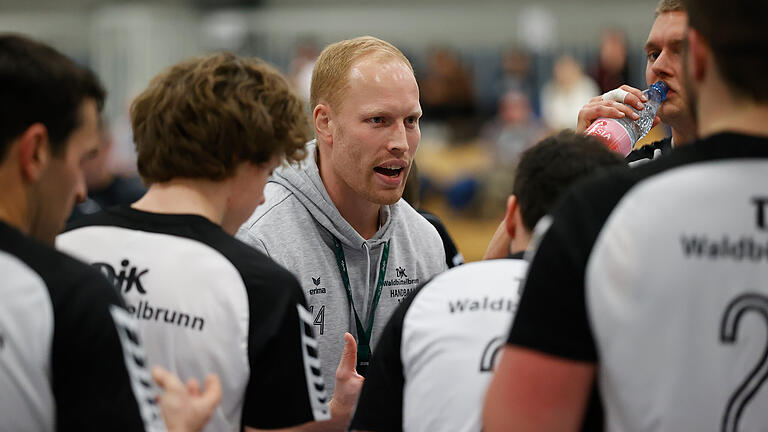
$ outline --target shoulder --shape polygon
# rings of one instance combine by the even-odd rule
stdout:
[[[668,137],[644,146],[634,150],[627,155],[625,159],[628,163],[632,163],[640,161],[649,161],[657,158],[661,155],[667,155],[672,149],[672,138]]]
[[[393,205],[396,209],[398,228],[406,231],[410,234],[422,240],[427,240],[442,243],[439,233],[433,224],[422,215],[410,206],[405,200],[402,199]]]
[[[257,207],[255,211],[241,227],[247,231],[257,231],[260,226],[266,225],[276,221],[281,221],[285,216],[294,212],[295,206],[300,204],[298,200],[290,190],[281,184],[274,182],[268,182],[264,190],[265,202]]]
[[[68,223],[64,231],[59,235],[62,235],[74,230],[85,227],[103,225],[113,225],[117,222],[115,216],[111,211],[102,209],[98,211],[78,218]]]
[[[289,292],[286,287],[294,286],[298,289],[299,285],[297,280],[289,271],[265,254],[240,240],[220,230],[214,230],[208,237],[197,239],[213,249],[232,265],[241,277],[248,291],[258,290],[260,296],[271,293],[279,296],[281,292]]]
[[[83,263],[46,245],[41,244],[31,239],[25,239],[21,247],[14,251],[15,256],[41,278],[48,291],[56,318],[65,310],[67,315],[78,314],[89,314],[94,306],[105,308],[109,305],[123,305],[122,301],[118,293],[111,287],[106,279],[98,271]]]

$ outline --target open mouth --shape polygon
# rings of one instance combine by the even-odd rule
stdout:
[[[392,166],[387,167],[379,166],[374,168],[374,171],[380,174],[390,177],[395,177],[399,176],[403,169],[402,167]]]

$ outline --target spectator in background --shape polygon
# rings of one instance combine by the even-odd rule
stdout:
[[[579,63],[571,55],[562,55],[555,63],[553,80],[546,84],[542,90],[541,95],[542,117],[547,126],[554,130],[569,128],[575,128],[577,124],[577,115],[584,102],[599,94],[599,89],[593,80],[584,74]]]
[[[525,93],[517,90],[512,90],[503,95],[499,100],[497,117],[483,127],[481,135],[488,146],[496,163],[503,167],[510,167],[515,164],[520,154],[543,137],[543,127],[532,111],[531,104]]]
[[[525,94],[513,90],[502,96],[499,100],[499,105],[497,117],[484,126],[481,136],[488,149],[494,164],[483,180],[482,199],[482,208],[485,214],[492,215],[497,214],[506,196],[506,191],[511,190],[514,182],[515,168],[520,155],[544,137],[546,130],[533,113],[528,99]]]
[[[518,48],[512,48],[503,52],[501,57],[502,75],[500,84],[497,89],[497,94],[505,94],[509,92],[518,92],[524,94],[528,98],[533,114],[540,115],[539,92],[539,87],[535,72],[532,66],[532,60],[530,54],[525,50]]]
[[[629,76],[626,35],[620,30],[616,29],[605,29],[601,36],[599,58],[592,71],[592,76],[596,82],[602,94],[629,82]]]
[[[313,38],[309,37],[301,37],[298,41],[294,51],[294,57],[290,64],[289,80],[297,94],[307,105],[309,103],[310,95],[310,87],[313,68],[319,52],[317,45]]]
[[[121,204],[128,204],[136,201],[147,191],[138,176],[127,176],[117,173],[109,162],[114,144],[114,139],[107,123],[102,119],[100,123],[100,136],[98,149],[94,157],[85,161],[82,166],[85,178],[88,194],[84,202],[79,203],[75,206],[69,219],[70,222],[82,216],[96,212],[102,209]]]
[[[447,48],[435,48],[429,53],[428,66],[425,76],[419,83],[421,94],[421,102],[425,115],[425,121],[431,121],[442,122],[448,127],[449,137],[452,141],[459,140],[471,135],[470,130],[473,123],[471,119],[475,114],[474,93],[471,72],[464,68],[457,54]]]

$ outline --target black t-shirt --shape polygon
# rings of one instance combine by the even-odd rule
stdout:
[[[420,214],[435,227],[442,240],[446,257],[446,264],[449,269],[464,263],[464,258],[457,248],[447,229],[440,219],[435,215],[425,210],[418,210],[419,215]]]
[[[673,148],[672,145],[672,138],[668,137],[644,146],[634,150],[627,155],[625,159],[630,166],[635,166],[658,158],[662,156],[665,156],[671,152]]]
[[[222,380],[223,397],[209,424],[209,430],[232,430],[245,426],[264,429],[285,427],[328,418],[327,404],[310,314],[306,309],[306,300],[295,277],[268,257],[224,232],[221,227],[198,215],[148,213],[125,206],[113,208],[82,218],[57,238],[57,247],[91,263],[110,279],[126,301],[128,310],[138,321],[150,364],[163,366],[175,372],[183,379],[195,378],[201,380],[209,373],[217,373]]]
[[[629,170],[601,176],[572,189],[560,203],[536,251],[509,338],[509,343],[564,358],[598,364],[598,381],[608,430],[712,430],[724,425],[760,428],[768,423],[767,411],[757,408],[768,404],[768,390],[764,389],[765,347],[766,325],[744,316],[768,316],[768,234],[765,217],[768,212],[768,139],[734,134],[719,134],[677,150],[660,160]]]
[[[135,324],[129,319],[118,294],[99,273],[84,264],[31,239],[7,224],[0,222],[0,304],[0,431],[123,431],[164,430],[162,418],[154,399],[156,395],[136,334]]]

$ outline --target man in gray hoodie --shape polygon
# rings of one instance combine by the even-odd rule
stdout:
[[[309,155],[301,165],[284,166],[276,171],[265,189],[266,201],[239,230],[238,238],[261,250],[293,272],[298,277],[307,298],[317,336],[327,389],[333,394],[334,377],[345,343],[344,332],[351,332],[357,344],[356,371],[339,367],[339,373],[361,382],[373,347],[390,316],[406,295],[424,281],[446,268],[442,243],[436,229],[400,198],[420,139],[418,119],[421,115],[418,88],[410,62],[396,47],[382,40],[367,36],[339,42],[326,47],[320,55],[313,71],[310,100],[317,139],[308,144]]]

